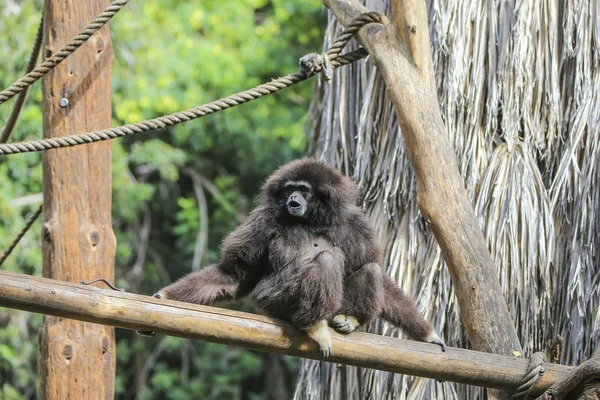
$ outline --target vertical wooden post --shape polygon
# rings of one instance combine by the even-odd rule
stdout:
[[[88,145],[47,151],[43,153],[44,191],[42,241],[44,276],[76,283],[101,277],[114,281],[114,259],[116,243],[111,224],[111,142],[107,141]],[[115,346],[114,328],[55,317],[45,317],[40,336],[38,359],[41,399],[110,399],[114,397]],[[92,37],[73,54],[44,77],[42,84],[44,137],[49,138],[111,127],[111,76],[114,57],[108,24]],[[47,58],[73,37],[109,4],[109,0],[44,0],[44,38],[43,53]]]

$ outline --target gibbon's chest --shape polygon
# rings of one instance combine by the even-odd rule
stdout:
[[[323,252],[327,252],[343,262],[344,256],[342,250],[323,235],[317,235],[306,232],[296,232],[279,235],[270,242],[269,247],[269,262],[273,270],[281,270],[287,267],[300,266],[310,263]]]

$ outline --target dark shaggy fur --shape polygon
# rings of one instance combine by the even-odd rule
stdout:
[[[307,158],[287,163],[272,174],[263,185],[258,205],[245,222],[223,241],[220,264],[205,267],[202,271],[191,274],[161,290],[157,295],[170,299],[206,305],[247,295],[269,315],[286,320],[306,331],[324,319],[341,332],[353,330],[379,316],[400,327],[414,339],[436,343],[444,348],[443,342],[437,337],[430,324],[421,317],[414,304],[383,271],[380,265],[382,252],[374,231],[357,204],[358,192],[355,183],[327,164]],[[348,323],[354,317],[358,324]]]

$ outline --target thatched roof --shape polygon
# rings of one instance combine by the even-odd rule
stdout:
[[[560,362],[576,365],[589,356],[596,343],[600,322],[600,29],[593,1],[571,1],[566,9],[564,1],[510,2],[438,0],[429,2],[430,27],[441,110],[459,160],[459,166],[498,269],[498,275],[526,353],[548,349],[550,341],[561,335],[565,341]],[[423,313],[433,321],[451,346],[468,347],[449,277],[436,242],[417,210],[414,178],[391,102],[376,69],[368,60],[336,70],[332,83],[316,85],[312,108],[312,153],[334,164],[356,179],[364,192],[364,206],[387,246],[385,265],[389,273],[415,298]],[[481,389],[349,367],[304,361],[296,398],[323,399],[470,398]],[[323,48],[329,45],[341,28],[331,15]],[[366,0],[369,10],[389,12],[389,0]],[[369,329],[387,334],[397,334],[393,328],[377,323]]]

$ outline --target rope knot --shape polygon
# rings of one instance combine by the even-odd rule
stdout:
[[[543,352],[536,352],[531,356],[527,370],[525,375],[522,379],[521,384],[516,390],[514,394],[512,395],[511,400],[516,400],[527,399],[533,388],[541,378],[544,373],[545,373],[546,369],[543,365],[545,361],[545,357]]]
[[[322,72],[324,79],[326,82],[331,80],[333,76],[333,68],[329,59],[327,53],[320,54],[314,53],[310,53],[300,58],[299,63],[300,68],[301,72],[307,76],[310,76],[318,72]]]
[[[337,39],[331,45],[327,52],[320,54],[310,53],[302,57],[299,62],[301,72],[307,76],[311,76],[318,72],[322,72],[325,82],[331,81],[333,74],[333,69],[332,62],[337,63],[340,58],[340,54],[352,37],[365,25],[371,23],[378,23],[384,25],[389,22],[384,14],[376,12],[368,12],[360,15],[350,23],[343,33],[339,35]]]

